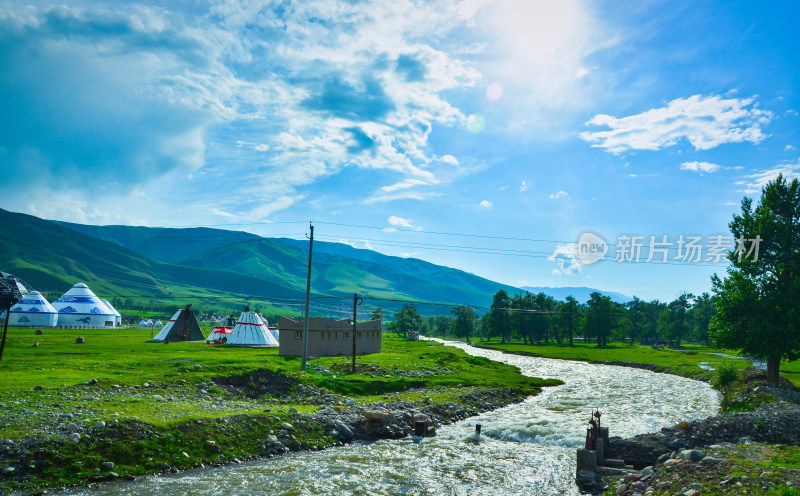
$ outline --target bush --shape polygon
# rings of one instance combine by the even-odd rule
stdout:
[[[724,409],[730,406],[733,398],[733,387],[739,376],[738,370],[731,361],[723,361],[715,370],[711,382],[712,387],[717,390],[722,394],[722,408]]]

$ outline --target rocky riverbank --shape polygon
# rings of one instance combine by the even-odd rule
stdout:
[[[756,494],[800,494],[795,488],[800,488],[800,425],[800,390],[784,379],[779,387],[766,383],[764,372],[754,369],[746,372],[741,389],[735,398],[738,405],[755,406],[752,410],[720,414],[701,420],[684,421],[655,433],[639,435],[628,439],[611,437],[605,457],[622,460],[634,470],[608,468],[601,471],[602,477],[598,481],[586,476],[580,482],[585,489],[600,492],[605,486],[615,495],[643,495]]]
[[[141,394],[161,397],[166,403],[190,396],[206,408],[228,411],[233,407],[246,405],[252,411],[254,398],[273,397],[272,403],[262,405],[261,412],[182,421],[160,426],[132,419],[100,418],[88,402],[86,406],[66,412],[59,403],[44,401],[40,398],[19,398],[7,418],[12,422],[31,422],[31,434],[20,439],[4,439],[0,444],[1,492],[22,489],[36,491],[48,486],[93,483],[156,473],[165,473],[273,456],[300,450],[316,450],[357,440],[397,439],[413,434],[415,421],[426,422],[426,435],[434,435],[439,426],[523,400],[531,393],[518,388],[479,389],[469,388],[454,401],[435,401],[446,392],[436,388],[418,389],[419,401],[402,401],[397,393],[384,395],[383,401],[366,403],[322,389],[298,383],[280,375],[263,373],[245,377],[220,377],[200,385],[150,383],[137,387],[102,387],[95,381],[58,390],[59,395],[89,397],[95,402],[134,401]],[[300,411],[288,405],[317,405]]]

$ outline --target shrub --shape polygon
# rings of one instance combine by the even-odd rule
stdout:
[[[711,382],[712,387],[717,390],[722,394],[722,408],[724,409],[730,406],[733,398],[733,387],[739,376],[738,371],[734,364],[730,361],[723,361],[715,370]]]

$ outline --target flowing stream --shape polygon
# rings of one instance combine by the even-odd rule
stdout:
[[[144,478],[133,482],[112,483],[66,492],[71,495],[161,496],[166,495],[397,495],[579,495],[574,483],[575,449],[583,446],[586,424],[594,406],[603,412],[602,423],[610,428],[611,436],[628,436],[653,431],[681,420],[708,417],[718,410],[719,396],[706,384],[674,376],[636,369],[512,355],[476,348],[460,343],[448,342],[474,355],[481,356],[518,366],[525,375],[561,379],[565,385],[545,389],[541,394],[525,401],[441,428],[436,436],[416,443],[409,439],[359,443],[317,452],[302,452],[275,458],[216,468],[194,470],[179,474]],[[482,424],[480,443],[470,442],[476,422]]]

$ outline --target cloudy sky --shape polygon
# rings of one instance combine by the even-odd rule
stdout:
[[[558,1],[284,1],[22,2],[0,2],[0,208],[79,223],[163,226],[216,226],[268,235],[302,236],[313,219],[318,239],[343,242],[459,268],[508,284],[536,286],[587,286],[662,299],[710,290],[709,275],[725,267],[712,253],[743,196],[758,196],[762,184],[781,172],[793,178],[800,175],[798,2],[646,1],[642,2]],[[586,231],[608,243],[606,259],[586,266],[575,257],[575,244]],[[639,261],[624,245],[642,243]],[[695,248],[688,258],[683,242],[693,238]]]

